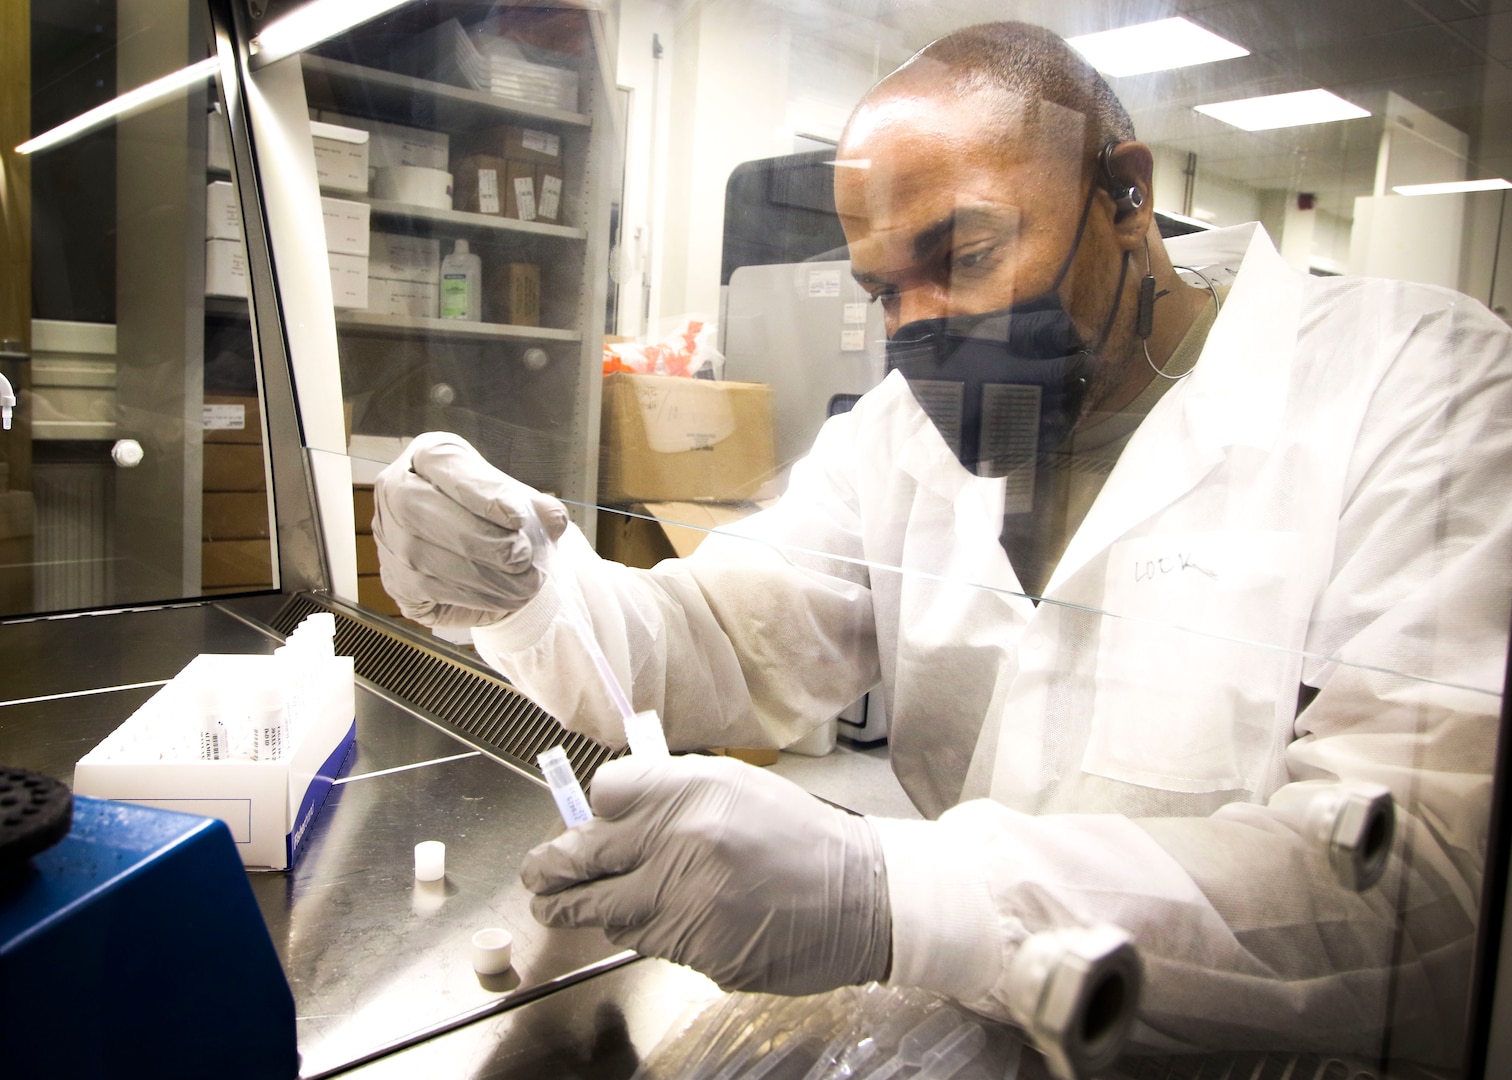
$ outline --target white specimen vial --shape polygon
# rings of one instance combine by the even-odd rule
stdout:
[[[415,878],[420,881],[439,881],[445,876],[445,855],[446,847],[444,842],[431,840],[418,843],[414,848],[415,864]]]
[[[275,685],[262,687],[257,692],[253,714],[253,758],[259,761],[279,761],[284,755],[287,744],[287,730],[288,724],[284,694],[281,688]]]
[[[198,706],[200,722],[200,733],[199,756],[201,760],[227,760],[230,756],[229,738],[219,692],[213,687],[206,686],[200,689],[198,696]]]
[[[625,718],[623,722],[627,740],[633,756],[646,758],[669,757],[670,753],[659,717],[655,710],[646,710]]]
[[[538,754],[538,762],[564,822],[569,828],[593,819],[592,812],[563,747],[559,745]]]
[[[478,931],[471,937],[471,953],[474,970],[481,975],[497,975],[506,971],[512,966],[512,936],[509,931],[501,928],[487,928]]]

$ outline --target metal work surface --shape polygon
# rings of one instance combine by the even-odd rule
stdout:
[[[546,787],[461,743],[393,703],[358,686],[356,751],[315,824],[305,850],[292,871],[248,875],[295,996],[304,1076],[335,1070],[407,1035],[514,997],[526,1000],[534,988],[620,954],[598,931],[547,931],[533,920],[517,869],[526,850],[562,828]],[[212,604],[187,607],[0,625],[0,651],[8,666],[0,697],[0,760],[72,781],[73,764],[199,652],[270,652],[280,641]],[[469,939],[477,929],[502,926],[514,935],[514,968],[503,976],[479,978],[470,967]],[[447,875],[437,883],[419,883],[413,876],[413,845],[429,838],[447,843]]]

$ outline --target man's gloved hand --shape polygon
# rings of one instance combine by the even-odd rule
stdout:
[[[597,817],[530,851],[522,867],[522,881],[535,894],[531,911],[540,922],[553,927],[601,926],[615,943],[693,967],[727,989],[800,995],[886,978],[891,958],[891,919],[882,847],[869,821],[826,805],[786,780],[733,759],[693,756],[649,761],[630,757],[605,763],[593,778],[590,800]]]
[[[543,580],[542,563],[569,523],[563,504],[492,467],[466,440],[448,433],[434,432],[420,435],[376,478],[374,530],[383,586],[406,617],[428,626],[467,627],[493,622],[525,605],[539,590]]]

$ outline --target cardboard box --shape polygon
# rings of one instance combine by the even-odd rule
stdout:
[[[500,125],[458,137],[455,144],[458,156],[478,153],[533,164],[560,164],[562,157],[561,137],[556,134],[542,129],[517,125]]]
[[[370,137],[368,131],[311,120],[310,126],[319,185],[324,189],[366,194],[368,189],[369,149]]]
[[[540,277],[538,265],[525,263],[508,263],[484,267],[483,319],[488,322],[536,327],[540,325]]]
[[[504,193],[504,216],[526,221],[537,220],[537,211],[535,189],[535,168],[532,164],[509,160],[507,166]]]
[[[440,243],[438,238],[376,232],[371,232],[368,271],[369,277],[392,280],[424,282],[439,285]]]
[[[376,575],[380,573],[380,563],[375,539],[371,533],[359,533],[355,536],[356,544],[357,569],[359,575]]]
[[[356,534],[371,534],[371,523],[375,514],[374,491],[373,486],[363,485],[354,485],[353,492],[353,505]]]
[[[538,220],[555,223],[561,219],[562,192],[564,180],[562,170],[557,165],[538,165],[536,169],[535,184]]]
[[[299,722],[291,727],[291,748],[280,760],[145,760],[122,744],[146,731],[158,739],[173,738],[181,727],[192,745],[198,739],[197,687],[219,685],[226,699],[251,698],[251,688],[282,681],[285,667],[269,655],[203,655],[197,657],[108,737],[77,763],[72,784],[76,794],[219,818],[228,825],[244,864],[250,868],[285,869],[293,865],[332,786],[355,743],[355,707],[352,657],[329,657],[312,662],[303,684]]]
[[[454,209],[467,212],[502,216],[505,206],[504,192],[508,165],[504,158],[486,154],[475,154],[459,158],[451,164],[454,179],[453,196]]]
[[[669,502],[636,504],[628,508],[628,512],[599,509],[596,550],[603,558],[629,566],[649,569],[665,559],[688,557],[712,530],[757,512],[761,507],[752,502],[720,503]]]
[[[204,492],[202,498],[202,539],[206,541],[261,539],[265,546],[269,533],[269,511],[266,492]]]
[[[365,309],[368,305],[368,259],[361,256],[330,253],[328,257],[333,304],[337,309]]]
[[[265,491],[267,487],[262,444],[206,443],[203,447],[203,473],[202,486],[204,491]]]
[[[249,273],[244,245],[239,240],[211,239],[206,241],[205,295],[247,299],[249,293]]]
[[[203,442],[208,443],[262,443],[262,436],[259,401],[255,395],[218,395],[206,394],[203,399]]]
[[[445,133],[364,118],[359,119],[322,109],[318,118],[324,122],[369,132],[369,168],[412,166],[443,170],[447,168],[450,151],[450,136]]]
[[[233,183],[226,181],[213,181],[207,184],[206,199],[206,238],[242,241],[241,215]]]
[[[368,257],[370,248],[370,208],[368,204],[324,196],[321,199],[327,249],[328,253]]]
[[[439,288],[436,284],[369,277],[368,283],[368,311],[378,314],[434,318],[438,316]]]
[[[269,587],[272,583],[271,547],[268,539],[202,540],[202,584],[211,587],[243,586],[249,588]]]
[[[688,378],[618,373],[604,379],[599,499],[613,504],[683,500],[740,501],[752,497],[775,472],[769,387],[764,384],[714,381]]]
[[[358,600],[360,605],[373,611],[392,616],[401,616],[397,603],[383,590],[380,577],[376,574],[362,575],[358,576]]]

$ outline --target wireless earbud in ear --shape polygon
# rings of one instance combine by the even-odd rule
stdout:
[[[1109,141],[1099,153],[1099,162],[1105,188],[1114,201],[1116,209],[1115,222],[1136,211],[1143,206],[1145,197],[1143,192],[1138,186],[1125,183],[1114,174],[1111,165],[1111,155],[1119,143]]]

